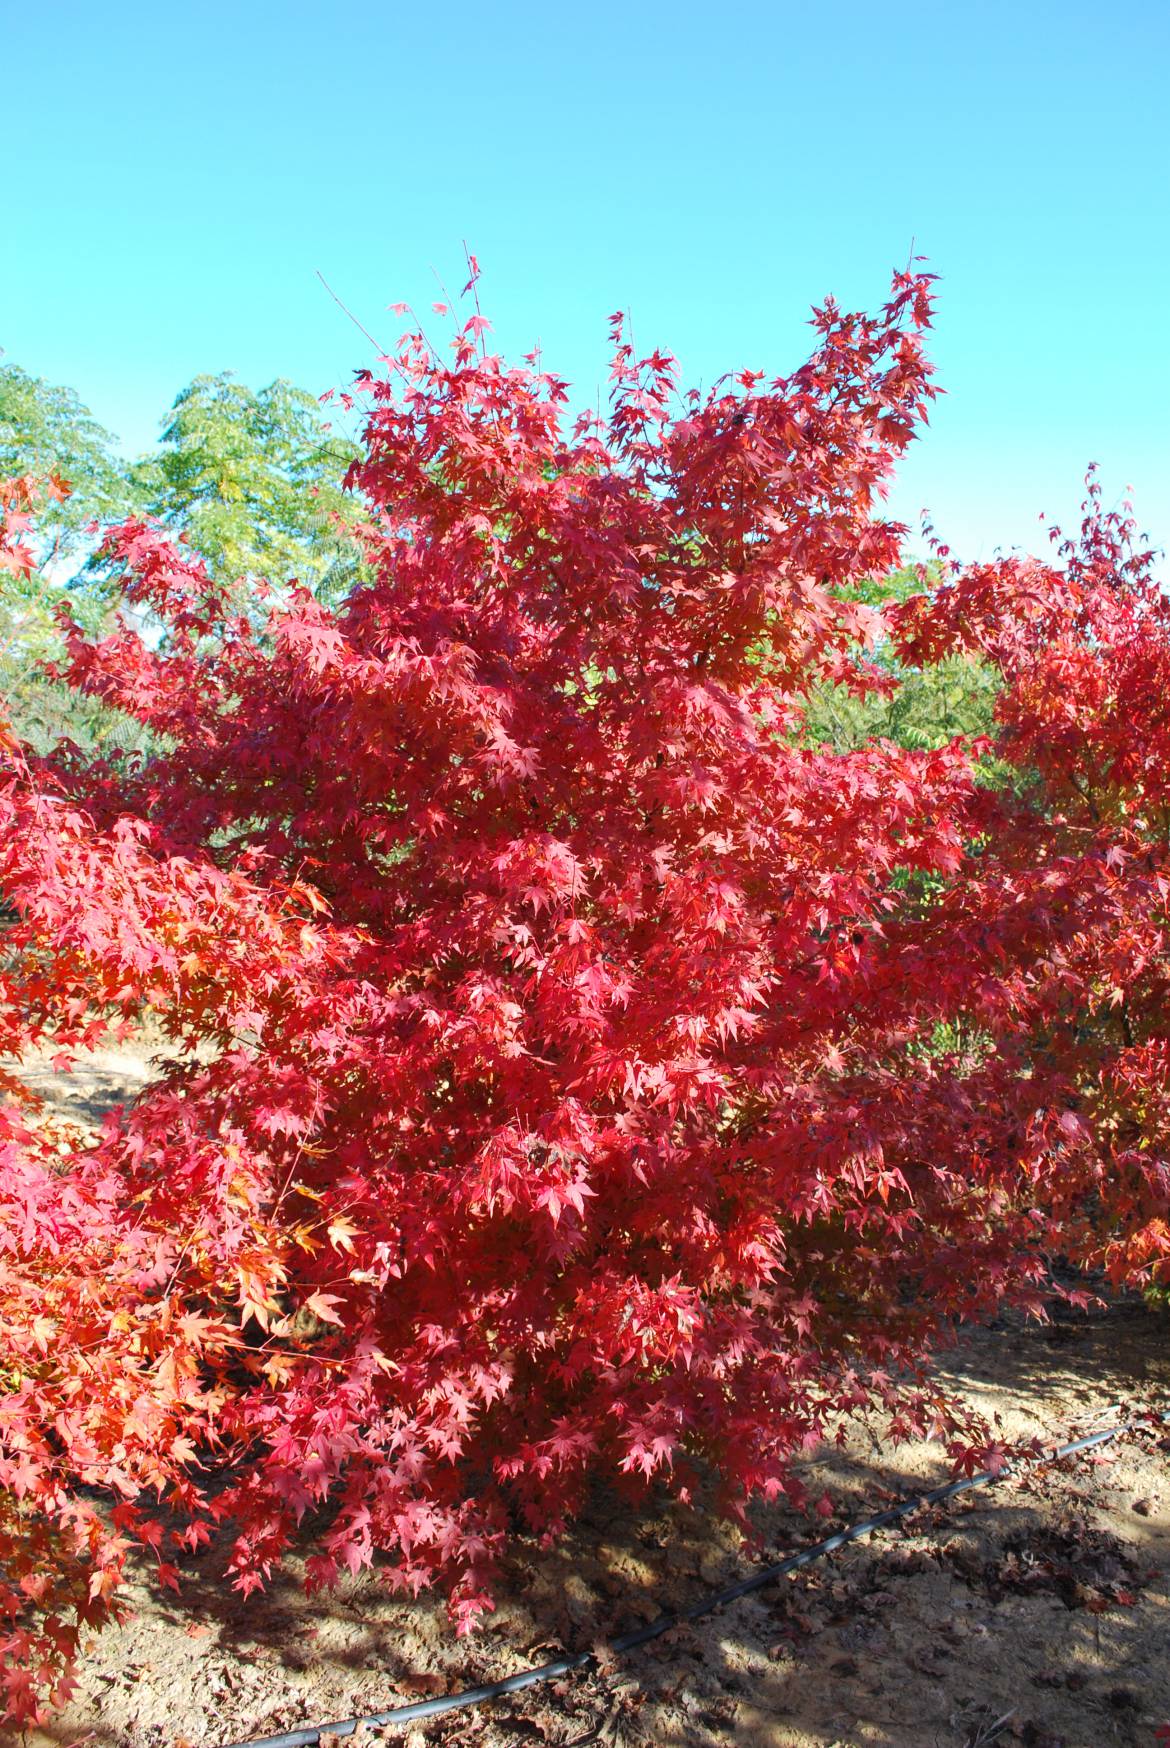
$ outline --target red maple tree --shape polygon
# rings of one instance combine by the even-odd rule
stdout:
[[[127,1536],[155,1544],[167,1580],[173,1551],[142,1502],[152,1489],[187,1517],[186,1546],[232,1524],[231,1572],[244,1589],[263,1582],[311,1506],[333,1507],[310,1570],[320,1583],[373,1561],[401,1588],[445,1583],[461,1628],[488,1606],[491,1570],[511,1526],[555,1535],[595,1476],[689,1495],[704,1465],[721,1477],[723,1508],[798,1488],[791,1461],[854,1409],[885,1405],[897,1430],[965,1431],[923,1369],[933,1339],[1011,1296],[1038,1304],[1054,1239],[1084,1254],[1085,1085],[1154,1084],[1151,1018],[1125,1047],[1028,1066],[1044,1025],[1096,992],[1113,894],[1136,930],[1139,871],[1105,848],[1072,882],[1094,915],[1094,971],[1062,985],[1042,902],[1061,830],[1044,809],[979,787],[973,748],[814,750],[800,737],[804,701],[826,680],[889,686],[862,647],[882,629],[853,586],[896,565],[902,529],[875,515],[892,468],[929,408],[929,277],[903,273],[877,316],[817,311],[818,350],[792,377],[767,383],[754,371],[681,397],[667,356],[636,358],[616,317],[610,415],[567,422],[563,382],[490,356],[476,315],[444,363],[417,334],[357,386],[369,409],[361,487],[373,580],[333,609],[291,586],[259,612],[153,529],[131,522],[110,536],[127,600],[153,629],[70,640],[69,678],[153,731],[151,757],[85,762],[69,747],[39,760],[9,742],[0,794],[0,887],[15,912],[0,973],[0,1047],[12,1057],[47,1039],[63,1054],[147,1010],[184,1057],[93,1140],[59,1135],[9,1075],[0,1156],[0,1308],[13,1356],[0,1401],[0,1574],[10,1714],[30,1716],[84,1623],[111,1605]],[[961,578],[897,622],[905,656],[959,646],[984,601],[986,650],[1006,673],[1005,737],[1032,711],[1027,618],[1007,568]],[[1110,1255],[1144,1267],[1158,1246],[1146,1205],[1130,1187],[1111,1201]],[[983,1054],[940,1047],[939,1022],[977,1014]],[[1080,587],[1077,558],[1043,577],[1048,610]],[[97,1517],[77,1490],[95,1482],[123,1495],[112,1519]],[[1116,1153],[1097,1176],[1147,1182],[1149,1161]],[[1102,657],[1102,619],[1076,624],[1087,671]],[[1148,589],[1130,615],[1164,639]],[[25,503],[9,490],[12,562]],[[1021,761],[1051,738],[1042,712]]]
[[[1093,469],[1076,538],[1052,531],[1058,563],[1018,558],[952,571],[941,587],[893,609],[902,655],[919,664],[961,651],[990,660],[1001,675],[995,753],[1012,780],[982,791],[973,851],[935,911],[933,962],[941,1001],[978,1032],[980,1062],[971,1079],[999,1126],[1003,1171],[1017,1169],[1050,1252],[1134,1287],[1170,1280],[1170,600],[1155,575],[1155,552],[1141,545],[1131,509],[1107,510]]]

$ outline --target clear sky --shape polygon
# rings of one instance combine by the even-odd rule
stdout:
[[[384,345],[402,326],[386,307],[400,298],[427,312],[441,278],[458,291],[465,237],[483,265],[481,295],[501,348],[515,358],[540,340],[546,362],[591,401],[606,369],[605,317],[618,305],[632,310],[637,343],[674,350],[690,383],[745,365],[785,373],[809,350],[808,307],[829,291],[848,305],[876,305],[914,244],[941,276],[934,352],[947,396],[904,465],[892,509],[915,525],[922,506],[964,558],[1044,542],[1036,516],[1075,517],[1085,464],[1099,461],[1107,502],[1134,485],[1140,523],[1170,546],[1170,145],[1170,5],[1160,0],[1101,7],[1078,1],[795,5],[787,0],[466,4],[466,0],[162,4],[0,0],[7,175],[0,336],[9,361],[75,388],[131,451],[149,445],[175,392],[196,373],[229,368],[255,386],[284,374],[317,392],[347,379],[370,351],[314,277],[319,268]]]

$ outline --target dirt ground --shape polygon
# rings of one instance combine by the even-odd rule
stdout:
[[[1170,1716],[1170,1427],[1128,1435],[1098,1450],[920,1510],[908,1519],[614,1663],[469,1712],[385,1731],[385,1741],[501,1748],[515,1744],[650,1744],[662,1748],[979,1748],[993,1742],[1045,1748],[1153,1748]],[[129,1587],[133,1618],[100,1634],[83,1660],[77,1696],[51,1726],[20,1739],[30,1748],[212,1748],[374,1711],[498,1678],[568,1650],[588,1649],[665,1610],[681,1609],[752,1569],[736,1532],[675,1505],[630,1512],[602,1495],[557,1551],[517,1547],[486,1631],[457,1642],[439,1603],[394,1600],[368,1573],[325,1598],[304,1596],[296,1559],[265,1594],[245,1600],[218,1583],[216,1549],[191,1563],[181,1596],[158,1593],[143,1565]],[[968,1333],[940,1369],[956,1390],[1000,1422],[1003,1437],[1057,1443],[1125,1417],[1116,1406],[1170,1408],[1170,1319],[1125,1300],[1042,1327],[1011,1322]],[[841,1451],[829,1450],[808,1465],[808,1480],[838,1501],[840,1526],[948,1477],[937,1446],[880,1447],[859,1427]],[[35,1068],[29,1077],[81,1123],[146,1083],[151,1059],[142,1051],[106,1053],[64,1081]],[[759,1514],[767,1563],[826,1531],[781,1508]]]

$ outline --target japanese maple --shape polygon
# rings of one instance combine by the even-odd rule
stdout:
[[[981,794],[976,848],[936,911],[936,963],[941,999],[979,1035],[981,1063],[973,1080],[1002,1123],[1003,1170],[1019,1169],[1051,1250],[1125,1285],[1147,1286],[1170,1281],[1170,602],[1156,576],[1154,552],[1140,544],[1131,508],[1107,510],[1093,469],[1076,538],[1052,531],[1057,563],[1018,558],[964,569],[953,565],[944,585],[893,610],[903,654],[920,663],[963,651],[991,661],[1001,674],[995,754],[1011,780]]]
[[[444,1583],[461,1628],[490,1604],[491,1571],[512,1526],[555,1535],[595,1477],[689,1495],[703,1466],[720,1476],[724,1509],[799,1488],[791,1462],[852,1410],[882,1404],[897,1431],[960,1425],[923,1370],[932,1339],[1004,1298],[1037,1304],[1054,1238],[1082,1218],[1084,1073],[1104,1087],[1107,1063],[1034,1065],[1039,1027],[1064,999],[1040,900],[1060,835],[1043,809],[980,789],[972,747],[816,749],[801,740],[803,701],[829,679],[863,690],[891,682],[863,651],[883,625],[856,587],[896,566],[902,529],[876,514],[890,475],[935,393],[923,348],[929,278],[905,273],[876,317],[822,308],[811,361],[772,383],[753,372],[680,396],[668,356],[636,357],[616,317],[609,416],[569,418],[561,380],[488,355],[482,316],[464,324],[445,363],[417,333],[361,380],[367,583],[334,607],[292,584],[252,609],[157,529],[131,521],[109,536],[135,620],[96,642],[71,633],[69,678],[149,728],[155,753],[103,762],[9,747],[0,803],[0,887],[15,911],[0,977],[0,1045],[11,1057],[48,1038],[61,1054],[146,1011],[183,1056],[95,1138],[56,1132],[10,1075],[0,1170],[0,1306],[13,1359],[0,1406],[0,1603],[8,1608],[10,1712],[29,1715],[38,1686],[19,1671],[34,1648],[50,1679],[72,1643],[64,1608],[81,1586],[83,1622],[108,1605],[128,1536],[155,1544],[169,1579],[174,1551],[142,1502],[152,1489],[188,1518],[187,1546],[232,1525],[231,1574],[245,1590],[264,1582],[310,1506],[333,1506],[309,1567],[319,1583],[374,1561],[397,1587]],[[982,651],[1006,674],[1005,736],[1029,704],[1028,621],[1005,567],[897,613],[905,660],[963,642],[968,588],[988,607]],[[1099,955],[1067,999],[1095,998],[1109,919],[1112,838],[1086,886]],[[976,1052],[939,1046],[939,1026],[968,1018],[992,1041]],[[1125,1256],[1149,1258],[1151,1225],[1118,1202]],[[123,1495],[110,1531],[77,1490],[94,1481]],[[1046,602],[1080,589],[1075,562],[1044,577]],[[1077,630],[1091,668],[1108,616]],[[14,564],[24,510],[15,487],[8,506]],[[983,846],[1002,831],[994,878]]]

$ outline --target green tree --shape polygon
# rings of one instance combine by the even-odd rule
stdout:
[[[0,572],[0,691],[19,734],[39,750],[65,735],[92,749],[114,750],[142,742],[141,729],[120,713],[81,697],[46,676],[43,666],[63,654],[55,615],[62,606],[90,631],[97,630],[110,611],[105,586],[91,562],[94,545],[89,526],[121,519],[137,508],[135,488],[110,432],[96,420],[73,389],[34,376],[13,363],[0,363],[0,478],[30,475],[42,483],[33,533],[28,536],[36,562],[31,574]]]
[[[859,697],[843,684],[822,684],[808,698],[802,737],[815,745],[828,745],[839,751],[854,750],[875,739],[884,738],[920,751],[945,745],[958,736],[979,736],[992,732],[994,704],[1002,681],[994,666],[965,655],[952,656],[927,669],[904,669],[887,645],[881,642],[870,657],[899,683],[888,698],[872,692]],[[925,580],[918,566],[909,565],[883,578],[870,580],[850,590],[854,597],[874,607],[928,590],[934,574],[929,566]]]
[[[355,520],[355,501],[341,485],[356,450],[350,442],[327,427],[315,397],[282,378],[255,392],[225,372],[197,377],[177,398],[163,430],[159,452],[140,461],[132,471],[132,481],[148,512],[185,535],[215,573],[226,579],[266,578],[277,584],[295,577],[316,594],[334,599],[348,591],[360,573],[360,552],[349,530]]]
[[[46,499],[39,509],[36,526],[38,568],[61,579],[88,556],[93,543],[85,531],[88,524],[119,519],[135,509],[135,491],[125,465],[118,454],[114,436],[95,419],[74,390],[33,376],[15,364],[0,362],[0,478],[30,474],[43,479],[54,475],[68,482],[71,492],[60,500]]]
[[[295,577],[320,596],[336,600],[362,575],[361,552],[349,530],[357,518],[357,502],[341,486],[355,446],[329,429],[313,396],[283,379],[255,392],[225,373],[198,376],[179,394],[165,422],[158,451],[128,465],[117,453],[116,441],[72,390],[32,376],[14,364],[0,366],[0,475],[66,479],[71,491],[58,499],[46,493],[37,511],[36,569],[29,579],[6,575],[0,582],[0,684],[16,727],[34,745],[45,745],[65,734],[87,746],[118,750],[129,727],[118,715],[76,697],[44,676],[43,667],[62,652],[55,616],[61,605],[92,631],[109,611],[109,579],[88,529],[139,513],[181,531],[218,577],[244,583],[262,576],[278,584]]]

